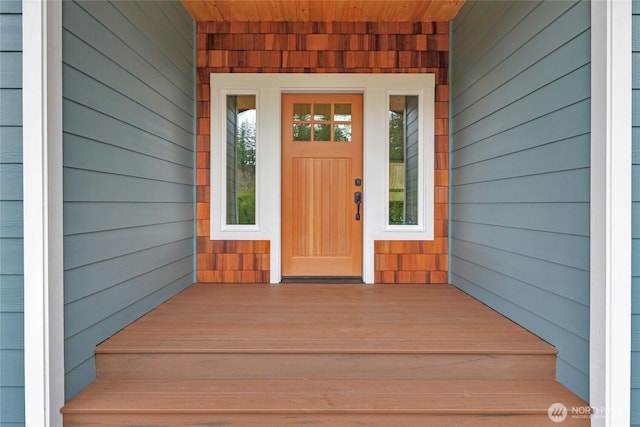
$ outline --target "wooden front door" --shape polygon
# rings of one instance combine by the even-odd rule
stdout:
[[[362,111],[362,96],[355,94],[287,94],[283,96],[282,127],[282,273],[284,277],[307,276],[338,276],[345,277],[362,276],[362,206],[356,203],[356,193],[362,194],[362,156],[363,152]]]

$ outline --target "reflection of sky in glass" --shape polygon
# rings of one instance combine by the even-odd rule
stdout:
[[[239,113],[237,117],[238,119],[238,127],[239,127],[244,123],[246,123],[255,127],[256,119],[256,111],[255,109],[251,109]]]
[[[317,121],[329,121],[331,116],[331,104],[314,104],[314,120]]]
[[[334,107],[335,108],[334,119],[336,121],[351,121],[351,104],[335,104]]]

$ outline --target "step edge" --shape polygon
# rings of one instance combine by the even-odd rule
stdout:
[[[67,415],[76,414],[149,414],[209,414],[213,415],[246,414],[266,415],[271,414],[354,414],[424,415],[540,415],[548,415],[548,408],[516,409],[422,409],[310,409],[227,409],[220,408],[214,409],[101,409],[67,408],[62,406],[60,412]]]
[[[169,349],[114,348],[112,349],[96,349],[94,353],[97,354],[326,354],[330,355],[343,354],[367,354],[373,355],[377,354],[392,355],[433,355],[437,354],[448,355],[484,355],[557,355],[557,349],[519,350],[479,350],[475,351],[463,350],[372,350],[363,349],[343,350],[305,349],[191,349],[185,350],[184,348],[176,349]]]

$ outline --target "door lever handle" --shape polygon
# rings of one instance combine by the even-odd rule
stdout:
[[[354,202],[355,202],[357,206],[357,210],[355,218],[358,222],[360,219],[360,209],[362,201],[362,193],[358,191],[354,193]]]

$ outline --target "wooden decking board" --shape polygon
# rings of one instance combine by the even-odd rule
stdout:
[[[345,413],[462,414],[546,414],[550,405],[559,399],[568,406],[584,406],[583,402],[555,381],[524,381],[418,380],[238,380],[124,380],[96,381],[85,395],[65,407],[64,413],[73,413],[77,405],[85,413],[134,412],[157,413],[208,413],[212,414],[229,413],[326,413],[341,412]]]

